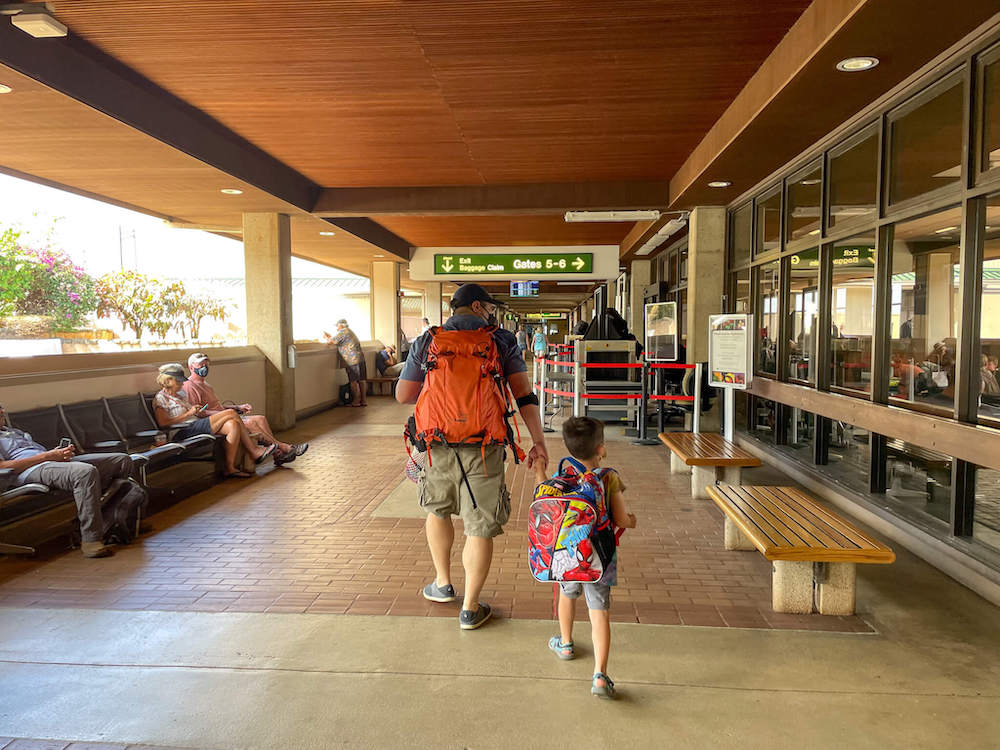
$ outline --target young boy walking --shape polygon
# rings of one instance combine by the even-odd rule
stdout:
[[[598,582],[561,582],[558,606],[560,634],[549,639],[549,647],[559,659],[567,660],[575,657],[572,635],[577,599],[584,593],[591,621],[594,656],[594,671],[591,694],[604,698],[613,698],[615,694],[614,683],[606,673],[610,647],[610,590],[617,582],[617,551],[611,561]],[[563,424],[563,438],[568,452],[589,470],[597,469],[607,456],[603,423],[590,417],[572,417]],[[623,528],[636,528],[636,517],[627,511],[623,494],[625,488],[616,471],[609,469],[601,476],[604,489],[605,503],[614,525]]]

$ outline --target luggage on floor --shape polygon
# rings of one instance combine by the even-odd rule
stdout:
[[[104,533],[102,539],[105,544],[129,544],[138,536],[140,523],[148,505],[148,495],[145,489],[132,479],[115,479],[104,494],[102,505],[102,515],[104,522]]]

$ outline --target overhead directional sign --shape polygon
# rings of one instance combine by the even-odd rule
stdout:
[[[458,255],[438,253],[434,255],[434,274],[491,275],[506,277],[516,274],[589,274],[593,272],[593,253],[582,252],[578,253],[538,253],[502,254],[498,253]]]
[[[453,247],[418,247],[413,250],[408,268],[410,279],[416,281],[453,281],[461,283],[473,281],[570,281],[578,282],[594,280],[606,281],[619,275],[619,245],[552,246],[534,245],[529,246]]]

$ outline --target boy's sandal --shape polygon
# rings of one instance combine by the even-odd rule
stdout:
[[[613,681],[604,673],[599,672],[594,674],[591,692],[593,696],[610,699],[615,697],[615,690]]]
[[[250,478],[253,476],[251,473],[241,470],[237,470],[237,471],[225,473],[223,478]]]
[[[575,655],[573,642],[561,643],[561,636],[554,636],[550,638],[548,643],[550,650],[554,652],[559,659],[564,660],[568,660],[573,659]]]

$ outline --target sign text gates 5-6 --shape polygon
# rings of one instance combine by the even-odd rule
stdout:
[[[536,253],[514,254],[434,254],[434,274],[458,274],[507,276],[515,274],[593,274],[593,253]]]

